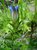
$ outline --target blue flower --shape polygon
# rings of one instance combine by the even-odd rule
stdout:
[[[10,6],[7,7],[9,8],[11,12],[14,11],[18,11],[18,6],[14,6],[16,7],[10,5]]]
[[[17,11],[18,10],[18,6],[19,5],[15,6],[15,10]]]
[[[8,7],[12,13],[13,9],[12,6],[8,6]]]

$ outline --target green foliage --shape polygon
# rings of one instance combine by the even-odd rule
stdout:
[[[37,24],[37,9],[36,8],[37,4],[35,4],[35,7],[36,11],[32,13],[33,12],[29,10],[28,7],[29,7],[26,2],[22,1],[24,0],[19,0],[18,3],[19,9],[18,14],[18,18],[15,22],[15,20],[12,20],[12,15],[11,17],[10,10],[9,9],[5,7],[5,9],[1,10],[0,8],[0,50],[32,50],[34,48],[37,48],[37,39],[36,41],[37,37],[36,39],[34,35],[33,37],[33,35],[37,34],[37,33],[35,33],[33,29],[35,29],[37,32],[37,29],[34,28],[37,28],[33,26],[36,26],[35,23]],[[2,6],[4,3],[4,1],[5,0],[1,1],[3,3]],[[34,4],[34,3],[33,2],[33,4]],[[31,35],[32,35],[32,36],[31,37]],[[35,38],[35,39],[34,40],[34,38]],[[34,46],[35,46],[36,47],[34,47]]]

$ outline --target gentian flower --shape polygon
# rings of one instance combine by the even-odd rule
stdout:
[[[18,11],[18,6],[19,5],[15,6],[15,10]]]
[[[13,10],[13,7],[12,6],[8,6],[8,7],[12,13]]]
[[[8,7],[12,13],[13,10],[14,11],[18,11],[18,4],[17,6],[13,7],[15,6],[8,6]]]

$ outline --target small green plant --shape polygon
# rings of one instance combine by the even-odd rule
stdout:
[[[10,10],[9,9],[5,7],[5,9],[1,10],[0,8],[0,50],[32,50],[34,48],[37,48],[37,44],[36,46],[37,42],[37,41],[34,35],[37,33],[34,32],[36,27],[37,27],[37,11],[36,6],[37,8],[37,4],[36,0],[35,1],[35,12],[31,13],[33,12],[28,9],[29,5],[28,7],[27,2],[22,1],[24,0],[19,0],[18,3],[19,8],[18,11],[18,18],[15,22],[15,20],[12,20],[12,15],[11,17]],[[4,5],[4,0],[0,2],[2,2],[2,5]],[[33,4],[34,4],[34,3],[33,2]],[[37,29],[36,28],[36,30],[37,30]],[[34,38],[35,38],[35,39],[34,40]],[[35,46],[36,47],[34,47],[34,46]]]

